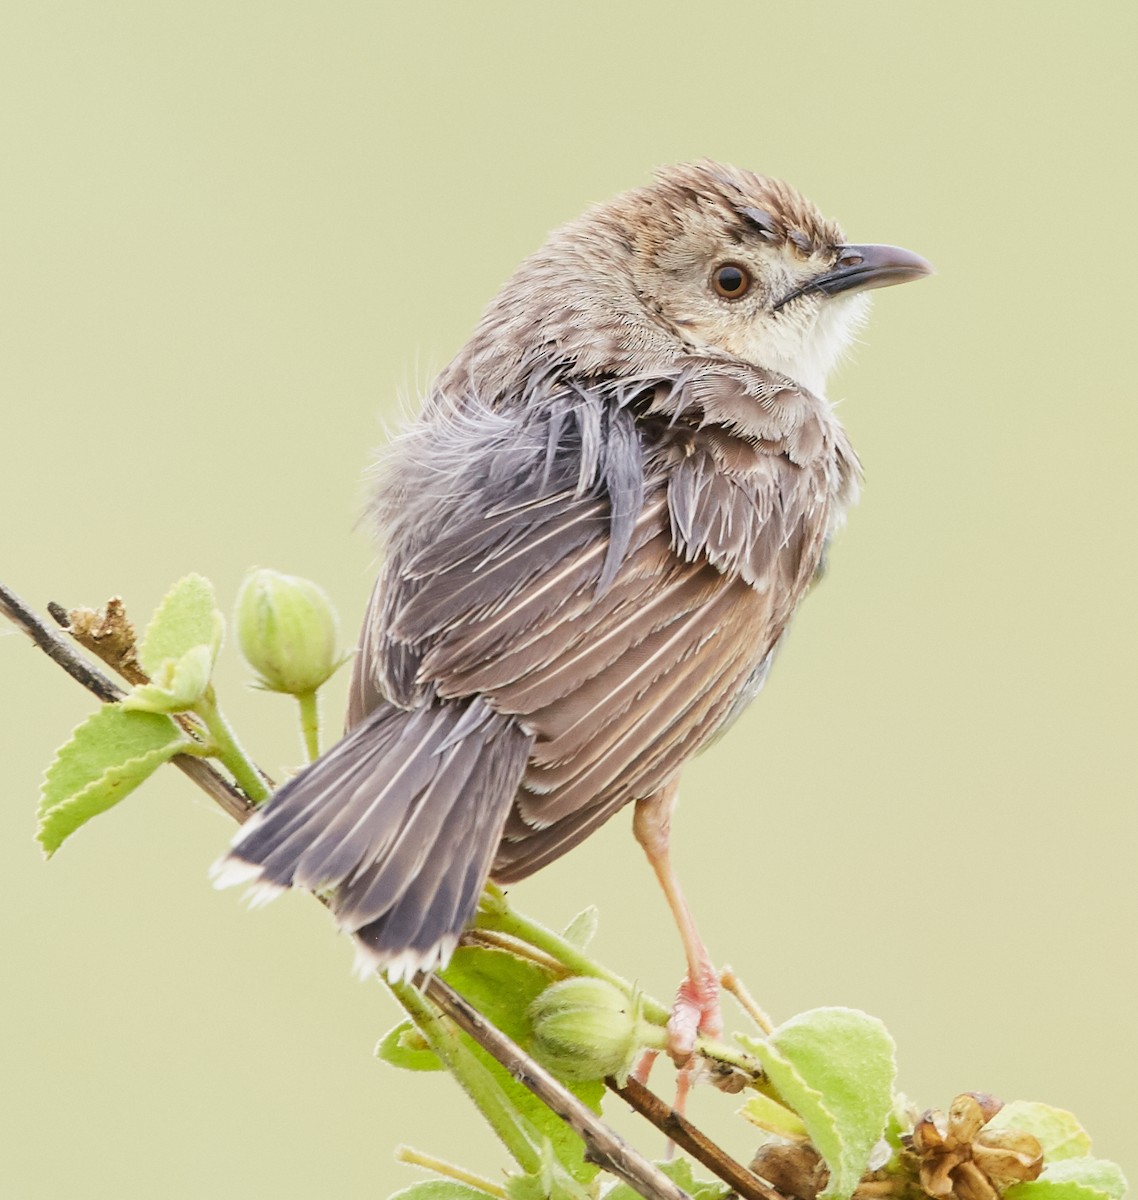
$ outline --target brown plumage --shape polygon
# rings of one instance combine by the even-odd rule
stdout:
[[[825,376],[862,316],[866,289],[926,273],[927,263],[893,247],[848,247],[839,228],[786,184],[705,161],[663,170],[654,184],[622,195],[561,229],[507,281],[465,346],[432,387],[420,417],[389,450],[374,507],[387,558],[365,619],[344,740],[286,785],[242,832],[221,872],[224,881],[255,880],[262,888],[333,887],[332,910],[374,962],[401,976],[445,961],[473,912],[485,878],[514,882],[562,854],[626,804],[638,802],[637,828],[682,922],[690,922],[666,860],[666,832],[679,768],[732,720],[761,687],[775,650],[857,488],[858,463],[823,393]],[[709,969],[703,947],[687,938],[691,991]],[[695,1024],[715,1024],[701,994]]]

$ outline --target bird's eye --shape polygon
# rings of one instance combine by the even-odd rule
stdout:
[[[715,269],[712,276],[712,285],[714,290],[720,297],[732,300],[739,299],[749,291],[752,284],[752,278],[748,270],[743,266],[733,263],[728,263],[720,266]]]

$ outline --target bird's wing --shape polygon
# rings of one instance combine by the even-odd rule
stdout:
[[[678,397],[686,422],[636,420],[626,405],[601,405],[599,430],[578,419],[582,398],[574,395],[563,420],[553,410],[528,416],[524,435],[484,456],[448,494],[461,495],[425,538],[419,521],[414,545],[395,544],[367,637],[379,649],[388,672],[384,687],[451,698],[481,695],[494,710],[514,715],[535,737],[527,770],[495,869],[497,878],[518,878],[565,851],[627,801],[652,795],[671,780],[682,763],[711,737],[767,667],[770,654],[813,573],[826,535],[828,486],[818,468],[793,462],[779,440],[741,436],[719,424],[702,426],[689,398]]]

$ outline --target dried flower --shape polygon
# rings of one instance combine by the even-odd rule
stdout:
[[[1037,1179],[1043,1168],[1043,1150],[1033,1134],[1013,1129],[987,1129],[987,1124],[1003,1106],[1002,1101],[980,1093],[965,1093],[956,1097],[947,1114],[939,1110],[928,1110],[918,1120],[911,1135],[913,1149],[918,1159],[920,1185],[928,1196],[946,1200],[997,1200],[1002,1191],[1014,1183]]]

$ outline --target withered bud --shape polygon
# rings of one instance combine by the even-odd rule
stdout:
[[[927,1195],[955,1200],[995,1200],[1010,1184],[1036,1179],[1043,1169],[1043,1152],[1039,1142],[1032,1134],[1019,1130],[985,1128],[988,1122],[1004,1106],[1000,1100],[982,1093],[964,1093],[955,1098],[947,1114],[938,1110],[927,1110],[916,1123],[911,1138],[913,1148],[918,1157],[920,1185]]]
[[[1033,1180],[1039,1177],[1044,1165],[1043,1149],[1037,1138],[1031,1133],[1016,1129],[986,1129],[981,1132],[974,1147],[974,1160],[1001,1191],[1015,1183]]]
[[[750,1164],[750,1170],[785,1195],[801,1200],[815,1200],[828,1181],[829,1172],[819,1153],[810,1144],[773,1141],[761,1146]]]

